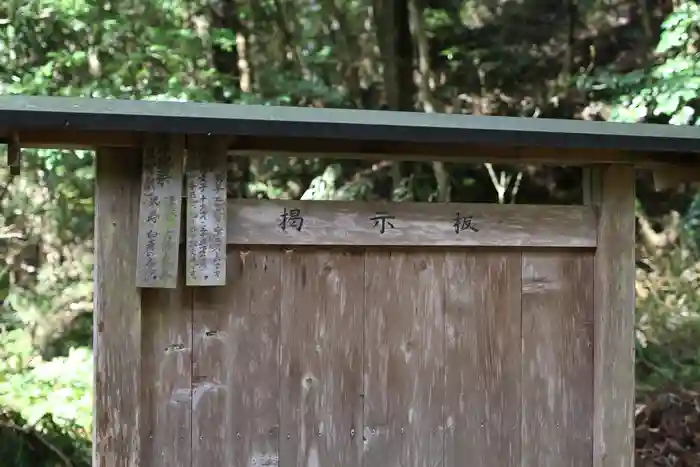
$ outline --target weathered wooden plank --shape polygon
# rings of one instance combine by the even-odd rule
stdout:
[[[593,254],[585,251],[572,253],[552,250],[547,252],[528,252],[523,254],[522,325],[523,370],[522,391],[523,414],[522,435],[522,467],[557,467],[563,465],[574,467],[588,467],[592,466],[593,360],[593,286],[590,281],[593,276]]]
[[[137,150],[99,149],[96,159],[95,214],[94,323],[94,358],[95,372],[94,389],[95,405],[93,447],[93,466],[98,467],[140,466],[141,442],[141,422],[139,415],[141,372],[141,298],[135,283],[134,272],[136,265],[135,252],[137,241],[141,157]]]
[[[273,137],[255,138],[235,136],[228,153],[244,156],[278,155],[282,157],[307,158],[339,158],[384,161],[439,161],[457,163],[481,163],[488,162],[506,164],[540,163],[558,165],[619,164],[632,164],[641,168],[661,168],[670,166],[698,168],[700,160],[694,153],[685,150],[674,152],[634,151],[615,149],[601,149],[593,151],[589,148],[577,149],[566,149],[559,147],[545,147],[540,144],[534,147],[509,144],[505,141],[498,145],[476,144],[424,144],[375,142],[370,145],[366,142],[312,138],[286,137]],[[109,145],[124,148],[142,147],[144,135],[143,131],[93,131],[69,129],[62,125],[59,129],[17,129],[24,148],[53,148],[90,150]],[[0,127],[0,142],[8,141],[11,133]]]
[[[176,289],[146,289],[142,291],[142,367],[140,412],[143,419],[142,428],[146,440],[142,446],[141,465],[152,467],[191,467],[191,403],[192,399],[191,376],[192,354],[192,290],[185,288],[182,276]]]
[[[175,288],[177,284],[178,262],[179,253],[182,186],[184,147],[184,137],[155,135],[147,140],[144,147],[138,239],[136,281],[137,287]]]
[[[362,255],[329,251],[302,251],[285,253],[282,272],[281,345],[281,439],[280,458],[282,465],[361,467],[362,445],[362,350],[363,314],[362,291],[364,284]]]
[[[274,467],[278,465],[279,451],[279,333],[281,251],[254,251],[230,250],[227,259],[231,279],[225,287],[195,288],[194,321],[194,344],[193,366],[195,386],[192,439],[193,465],[212,466],[225,465],[235,467],[265,466]]]
[[[445,446],[445,467],[455,467],[467,464],[474,467],[520,467],[520,453],[521,399],[527,395],[521,393],[521,347],[520,343],[521,325],[521,254],[517,252],[453,252],[446,253],[444,278],[445,284],[446,373]]]
[[[187,178],[188,193],[187,204],[187,253],[186,257],[187,285],[194,286],[221,286],[226,284],[226,257],[227,207],[226,203],[227,193],[227,139],[201,135],[188,137]]]
[[[19,175],[21,171],[21,147],[18,133],[14,131],[10,133],[7,148],[7,160],[9,168],[10,175],[15,176]]]
[[[229,203],[228,226],[228,243],[246,245],[356,245],[379,246],[475,246],[520,247],[524,246],[545,247],[595,247],[597,218],[590,206],[545,206],[523,205],[410,203],[359,203],[332,201],[235,200]]]
[[[443,288],[442,277],[443,257],[440,253],[402,252],[368,252],[366,257],[365,276],[365,410],[365,467],[402,466],[442,466],[444,453],[443,408],[445,394]]]
[[[231,280],[228,286],[230,300],[227,340],[229,344],[225,365],[228,370],[228,383],[231,390],[230,408],[227,409],[231,457],[226,464],[235,467],[265,466],[272,467],[279,465],[279,433],[280,413],[279,350],[281,286],[280,281],[281,251],[233,251],[231,255]]]
[[[599,216],[598,247],[595,254],[594,375],[594,435],[593,467],[631,467],[634,462],[634,425],[635,379],[634,375],[635,273],[635,172],[633,166],[607,166],[593,171],[594,187],[593,203],[598,204]]]
[[[227,367],[228,339],[227,335],[231,309],[231,300],[230,291],[224,288],[198,288],[194,290],[193,307],[192,401],[192,429],[191,434],[192,466],[225,466],[231,451],[227,445],[231,440],[231,430],[228,424],[232,388],[229,386],[228,373],[238,371],[238,367]]]

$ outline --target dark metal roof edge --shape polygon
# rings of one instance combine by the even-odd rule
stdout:
[[[700,152],[700,127],[634,123],[619,123],[511,117],[454,115],[407,112],[333,109],[161,101],[148,101],[11,95],[0,97],[0,130],[41,128],[50,129],[64,128],[89,131],[131,131],[181,133],[206,133],[266,137],[292,137],[436,143],[503,145],[589,149],[614,149],[639,151]]]

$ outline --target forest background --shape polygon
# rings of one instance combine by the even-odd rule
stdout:
[[[656,123],[700,126],[700,4],[694,0],[30,0],[6,0],[0,3],[0,94],[58,95],[373,109]],[[90,466],[92,355],[93,154],[85,151],[24,151],[22,175],[12,178],[6,166],[0,167],[0,295],[5,299],[0,310],[0,460],[7,467]],[[637,422],[637,466],[700,466],[700,401],[693,391],[700,385],[700,193],[693,187],[656,192],[649,173],[639,171],[637,183],[637,388],[639,403]],[[576,194],[570,169],[508,166],[284,159],[271,155],[232,163],[232,191],[244,197],[440,201],[567,203]]]

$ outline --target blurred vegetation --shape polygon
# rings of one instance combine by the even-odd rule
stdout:
[[[0,4],[0,94],[12,93],[337,107],[700,125],[700,8],[694,0],[563,0],[480,0],[259,0],[140,0],[6,0]],[[12,177],[5,166],[0,169],[0,250],[4,263],[0,269],[0,437],[0,458],[7,467],[84,466],[90,465],[91,393],[93,154],[88,151],[24,150],[22,176]],[[575,170],[559,168],[524,167],[282,159],[274,155],[231,162],[233,192],[242,197],[327,199],[374,199],[450,201],[568,203],[577,199]],[[663,193],[653,191],[648,174],[638,174],[637,369],[639,396],[668,386],[695,387],[700,379],[700,302],[700,198],[694,187]]]

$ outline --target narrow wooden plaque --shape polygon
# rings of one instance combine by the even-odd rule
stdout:
[[[225,138],[200,135],[188,137],[187,185],[188,189],[187,206],[187,228],[186,284],[192,286],[222,286],[226,284],[227,197],[227,147]]]
[[[590,206],[523,205],[509,204],[411,203],[235,199],[228,202],[228,244],[252,246],[256,245],[361,246],[430,247],[541,247],[594,248],[597,244],[597,221],[595,210]]]
[[[146,288],[176,288],[177,283],[181,214],[184,144],[184,136],[152,136],[147,140],[144,150],[139,221],[137,261],[137,272],[136,286]]]

